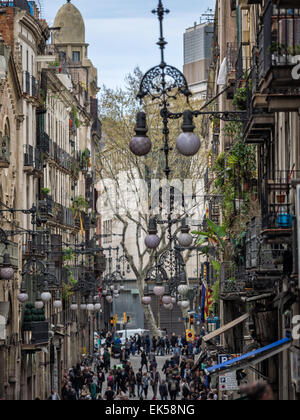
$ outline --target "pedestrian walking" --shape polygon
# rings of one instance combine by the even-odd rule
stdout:
[[[176,381],[176,376],[173,375],[173,376],[169,383],[169,392],[171,400],[172,401],[176,401],[178,392],[179,392],[179,385],[177,379]]]
[[[142,369],[139,369],[138,373],[136,375],[137,392],[139,398],[140,398],[143,391],[143,387],[142,382],[143,378]]]
[[[146,366],[147,372],[148,374],[148,360],[147,355],[145,351],[146,350],[143,350],[141,356],[141,368],[143,371],[143,367]]]
[[[159,391],[160,395],[162,401],[167,401],[168,399],[168,387],[166,381],[167,380],[163,380],[159,387]]]
[[[150,376],[151,380],[151,384],[153,392],[153,400],[155,400],[157,399],[158,387],[161,381],[160,375],[156,368],[153,368],[153,369]]]
[[[149,398],[148,397],[149,380],[149,378],[148,373],[144,373],[142,381],[144,396],[145,394],[145,399]]]

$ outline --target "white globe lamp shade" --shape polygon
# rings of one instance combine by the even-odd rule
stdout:
[[[87,310],[90,311],[94,311],[94,308],[95,310],[94,304],[89,303],[87,306]]]
[[[165,287],[163,286],[155,286],[153,290],[153,292],[156,296],[161,297],[164,295],[165,291]]]
[[[71,305],[70,307],[72,311],[74,311],[78,310],[78,304],[74,304],[76,303],[72,304]]]
[[[123,291],[125,290],[125,286],[124,285],[120,285],[120,290]]]
[[[172,296],[171,301],[173,305],[176,304],[176,299],[177,298],[173,297]]]
[[[168,304],[166,304],[164,305],[165,309],[170,310],[170,311],[173,310],[174,307],[172,303]]]
[[[101,310],[101,304],[99,303],[97,303],[93,306],[96,308],[94,309],[98,311]]]
[[[145,240],[145,244],[148,249],[155,249],[159,246],[160,242],[160,238],[155,234],[150,234],[146,236]]]
[[[118,294],[114,294],[114,298],[117,299],[120,297],[119,292]]]
[[[107,295],[106,300],[108,303],[112,303],[113,299],[112,296],[108,296]]]
[[[170,305],[172,302],[172,297],[170,296],[163,296],[162,301],[162,303],[166,305]]]
[[[41,298],[43,302],[49,302],[51,300],[52,296],[50,292],[44,292],[41,294]]]
[[[181,233],[178,237],[178,241],[180,246],[184,248],[190,247],[192,245],[193,241],[193,236],[188,233]]]
[[[0,279],[5,280],[12,280],[14,276],[14,269],[10,267],[5,267],[0,269]]]
[[[177,139],[176,143],[176,147],[180,154],[181,154],[188,157],[193,156],[198,153],[199,150],[201,146],[201,143],[200,139],[198,135],[194,133],[190,133],[186,132],[187,133],[181,133]]]
[[[178,301],[178,304],[177,302],[178,307],[182,307],[182,301]]]
[[[102,295],[105,296],[107,296],[108,292],[106,289],[102,291]]]
[[[85,304],[81,304],[80,307],[81,310],[86,310],[87,309],[87,305]]]
[[[40,301],[36,301],[34,305],[35,307],[35,309],[42,309],[44,306],[44,302],[39,300]]]
[[[61,309],[62,307],[62,301],[60,300],[55,300],[53,304],[54,308],[57,309]]]
[[[183,301],[182,300],[181,307],[184,309],[186,309],[190,306],[189,301],[185,301],[187,300]]]
[[[142,299],[142,303],[145,305],[150,305],[152,300],[153,299],[149,296],[144,296]]]
[[[18,296],[18,299],[20,303],[24,303],[28,301],[29,299],[29,298],[28,294],[24,293],[20,293]]]
[[[178,289],[178,293],[182,296],[186,296],[189,290],[189,286],[185,284],[181,285],[179,285]]]

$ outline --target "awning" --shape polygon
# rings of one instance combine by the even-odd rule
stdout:
[[[216,337],[217,337],[245,321],[246,320],[251,316],[249,315],[251,314],[247,313],[235,320],[218,329],[211,333],[203,337],[203,341],[206,342],[207,342]]]
[[[217,365],[205,370],[208,375],[222,375],[222,374],[241,369],[245,369],[250,366],[254,366],[266,360],[271,358],[280,353],[290,348],[292,343],[291,338],[286,338],[281,340],[262,348],[246,354],[237,358],[233,359],[222,364]]]

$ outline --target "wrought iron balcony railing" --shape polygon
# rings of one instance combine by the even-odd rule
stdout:
[[[293,68],[298,62],[297,56],[300,56],[300,8],[289,9],[278,8],[272,0],[268,0],[265,4],[263,15],[263,22],[259,37],[259,79],[262,86],[262,93],[274,94],[299,95],[300,82],[291,76]],[[283,105],[275,103],[273,107],[272,103],[269,105],[271,108],[287,106],[285,103],[286,98],[282,98]],[[292,104],[289,104],[287,110],[292,110]]]
[[[274,179],[265,179],[263,182],[262,205],[262,216],[263,214],[262,225],[262,229],[272,229],[281,230],[292,229],[295,212],[295,202],[292,189],[292,179],[300,177],[300,171],[290,170],[292,171],[276,171]]]

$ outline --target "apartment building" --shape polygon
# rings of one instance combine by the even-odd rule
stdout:
[[[1,204],[1,253],[2,277],[10,255],[10,266],[14,268],[14,278],[7,280],[1,279],[0,304],[1,335],[0,340],[0,399],[31,400],[37,397],[44,399],[48,397],[52,387],[61,390],[63,370],[77,363],[83,353],[92,353],[93,349],[95,319],[99,319],[100,313],[74,310],[74,305],[87,304],[98,292],[97,279],[100,273],[95,270],[97,251],[93,240],[97,227],[95,179],[94,170],[95,155],[101,136],[101,124],[98,118],[97,93],[97,72],[86,54],[75,58],[67,52],[63,53],[53,37],[50,44],[50,31],[46,21],[39,19],[39,11],[34,1],[0,2],[1,120],[0,198]],[[61,30],[61,39],[66,47],[77,38],[77,48],[86,48],[84,22],[79,10],[67,2],[58,13],[58,18],[70,23],[75,15],[80,21],[71,42],[67,37],[67,33]],[[50,292],[49,300],[41,301],[41,294]]]
[[[231,354],[245,354],[254,350],[251,359],[246,357],[243,367],[246,371],[248,380],[263,378],[269,380],[278,399],[283,400],[299,399],[299,342],[293,333],[293,318],[299,314],[298,247],[297,238],[296,187],[299,181],[299,79],[293,78],[293,70],[297,62],[299,39],[300,17],[296,2],[278,0],[246,1],[216,1],[212,60],[210,68],[207,110],[231,113],[221,114],[221,119],[214,118],[212,124],[203,125],[209,140],[207,145],[210,155],[205,182],[208,197],[207,204],[209,218],[213,216],[211,210],[216,202],[220,221],[226,228],[227,250],[219,255],[222,264],[220,275],[220,318],[224,327],[220,344]],[[234,328],[225,327],[233,320],[237,321]],[[232,371],[242,365],[232,361]]]

